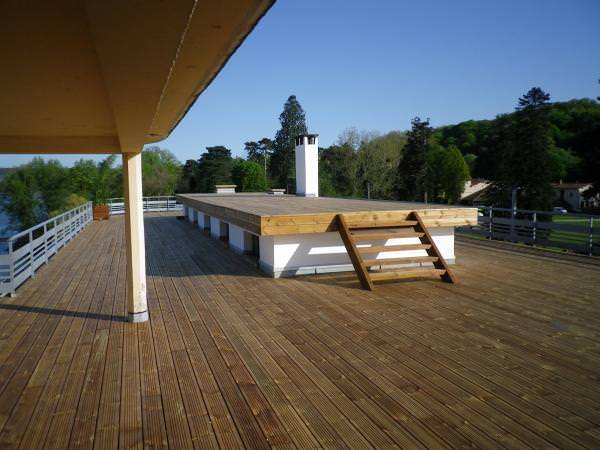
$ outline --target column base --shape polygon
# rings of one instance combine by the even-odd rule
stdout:
[[[147,321],[149,317],[148,315],[148,311],[142,311],[144,312],[132,313],[128,313],[128,321],[132,323],[138,323]]]

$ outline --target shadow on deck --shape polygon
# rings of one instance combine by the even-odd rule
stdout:
[[[482,244],[459,243],[457,250],[459,286],[431,280],[381,285],[374,292],[361,291],[353,274],[336,274],[273,280],[262,276],[249,260],[238,257],[188,223],[157,213],[146,218],[150,322],[134,325],[125,322],[125,263],[122,217],[91,225],[20,290],[16,298],[0,299],[0,448],[64,448],[71,446],[106,448],[154,446],[218,448],[262,447],[457,447],[473,445],[484,447],[600,447],[600,351],[598,293],[600,289],[600,268],[490,248]]]

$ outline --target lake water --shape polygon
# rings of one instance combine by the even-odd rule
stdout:
[[[0,254],[8,251],[6,244],[3,242],[3,238],[9,237],[8,236],[13,233],[9,233],[7,229],[10,224],[10,220],[7,214],[0,208]]]

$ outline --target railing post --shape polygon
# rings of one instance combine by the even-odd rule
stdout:
[[[8,241],[9,269],[9,274],[10,292],[11,296],[15,296],[15,289],[16,291],[15,285],[14,262],[13,246],[13,242],[10,238]]]
[[[44,227],[44,256],[45,264],[49,263],[48,262],[48,243],[47,238],[48,240],[47,231],[47,225],[45,222]]]
[[[30,268],[31,276],[33,279],[34,275],[34,265],[33,238],[33,234],[32,230],[28,233],[29,239],[29,254]]]
[[[535,246],[536,242],[536,236],[537,218],[537,214],[535,211],[533,214],[533,221],[532,236],[533,240],[532,245]]]
[[[489,214],[488,212],[489,220],[489,225],[488,223],[489,230],[488,235],[488,239],[492,240],[493,238],[493,207],[489,207]]]
[[[593,217],[590,217],[589,222],[589,232],[588,251],[588,255],[591,256],[593,255],[593,231],[594,221]]]

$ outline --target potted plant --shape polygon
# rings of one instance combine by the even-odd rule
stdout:
[[[96,174],[94,178],[94,187],[92,192],[93,212],[93,220],[108,220],[110,216],[109,208],[107,204],[109,198],[113,196],[114,174],[112,167],[115,159],[115,155],[112,155],[107,158],[98,164]]]
[[[93,220],[107,220],[110,218],[109,209],[107,202],[109,195],[106,185],[100,179],[96,186],[92,199],[93,203]]]

